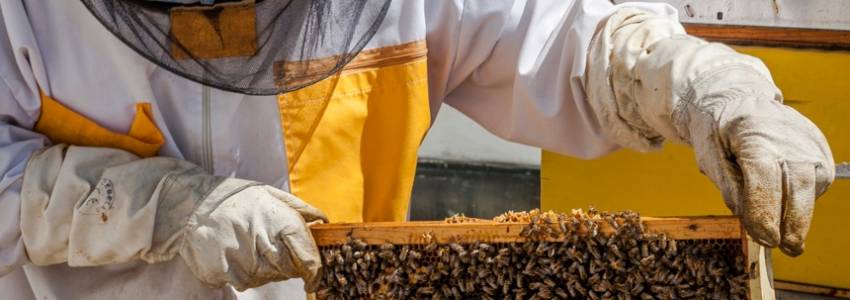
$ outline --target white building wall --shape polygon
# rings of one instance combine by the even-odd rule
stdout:
[[[740,25],[774,27],[787,27],[817,29],[850,30],[850,1],[844,0],[613,0],[614,3],[641,1],[646,2],[664,2],[670,4],[678,10],[681,22],[726,25]]]
[[[447,105],[443,105],[434,124],[427,135],[419,152],[419,158],[474,162],[493,162],[539,166],[541,151],[537,148],[527,146],[506,141],[492,134],[458,111]]]

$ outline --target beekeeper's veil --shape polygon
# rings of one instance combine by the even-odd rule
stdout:
[[[204,5],[197,1],[105,0],[81,0],[94,16],[111,32],[135,51],[164,68],[191,80],[220,89],[246,94],[267,95],[291,91],[307,86],[336,73],[362,49],[376,32],[388,9],[391,0],[270,0],[220,1],[213,5]]]

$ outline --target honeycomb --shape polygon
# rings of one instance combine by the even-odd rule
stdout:
[[[351,237],[345,244],[320,247],[324,264],[321,284],[317,297],[321,299],[711,299],[748,299],[748,278],[746,271],[741,239],[676,240],[645,232],[637,212],[599,212],[592,209],[587,212],[576,210],[568,214],[535,211],[515,213],[509,212],[493,220],[499,222],[528,223],[520,234],[524,241],[509,243],[491,243],[476,241],[440,244],[427,235],[422,238],[431,241],[419,244],[393,244],[371,245]],[[449,223],[479,222],[481,220],[456,215],[447,219]],[[598,230],[602,222],[615,229],[609,233]]]

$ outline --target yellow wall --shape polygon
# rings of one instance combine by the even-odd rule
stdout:
[[[598,160],[584,161],[544,152],[541,167],[542,208],[565,211],[571,208],[593,206],[606,210],[634,209],[644,215],[659,216],[729,214],[719,193],[707,178],[700,174],[691,151],[685,146],[668,144],[662,152],[642,154],[627,150],[622,150]],[[771,70],[778,85],[783,91],[787,103],[814,121],[822,130],[830,143],[836,161],[850,161],[850,52],[828,52],[809,50],[770,48],[740,47],[737,50],[762,58]],[[790,258],[777,251],[773,255],[776,279],[844,288],[850,288],[850,232],[850,180],[837,180],[830,190],[816,204],[815,218],[806,245],[806,252],[798,258]]]

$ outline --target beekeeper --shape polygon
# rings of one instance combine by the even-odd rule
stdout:
[[[307,224],[318,222],[403,220],[407,212],[418,147],[442,103],[449,104],[503,138],[575,157],[595,158],[622,147],[643,151],[658,150],[665,139],[693,146],[700,169],[718,186],[732,212],[741,216],[750,234],[763,244],[799,256],[812,216],[814,201],[832,183],[834,170],[830,150],[821,132],[808,119],[782,103],[782,96],[761,61],[685,34],[672,7],[662,4],[613,5],[604,0],[544,1],[463,1],[315,0],[222,2],[119,0],[5,0],[0,3],[0,223],[0,293],[7,299],[153,298],[182,299],[294,297],[315,287],[320,260]]]

